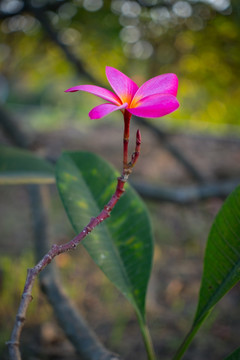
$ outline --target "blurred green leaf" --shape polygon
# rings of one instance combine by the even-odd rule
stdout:
[[[226,358],[224,359],[227,360],[239,360],[240,358],[240,348],[239,348],[236,350]]]
[[[41,184],[46,183],[51,183],[55,182],[54,175],[54,167],[49,163],[43,159],[28,151],[6,146],[0,145],[0,185],[13,184],[28,184],[37,183]]]
[[[214,221],[209,235],[205,254],[204,267],[197,311],[190,331],[173,359],[180,359],[190,343],[199,328],[216,303],[240,280],[240,186],[238,186],[230,195],[224,203]]]
[[[140,317],[144,319],[146,291],[152,264],[153,243],[151,227],[147,210],[143,202],[131,187],[127,184],[125,194],[119,201],[111,213],[111,217],[99,225],[84,239],[83,244],[93,259],[106,275],[131,303]],[[75,231],[79,233],[89,222],[91,217],[97,216],[110,199],[115,191],[117,174],[112,167],[97,155],[86,152],[65,152],[58,161],[56,169],[57,173],[57,184],[64,206]]]

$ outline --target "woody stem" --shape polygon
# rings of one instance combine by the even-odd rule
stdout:
[[[7,342],[9,349],[9,358],[12,360],[21,360],[21,356],[19,347],[20,337],[25,320],[28,307],[32,299],[32,289],[37,275],[48,265],[49,265],[54,258],[59,255],[70,250],[74,250],[81,241],[98,225],[103,221],[110,216],[112,210],[124,192],[124,187],[132,168],[136,162],[139,155],[141,142],[141,138],[139,130],[137,130],[135,151],[132,157],[132,161],[128,165],[128,153],[129,131],[131,114],[125,110],[124,117],[124,145],[123,143],[124,151],[124,161],[122,174],[117,180],[116,190],[109,201],[104,207],[98,216],[91,218],[89,222],[77,236],[67,243],[60,245],[54,244],[51,248],[33,268],[29,268],[28,270],[24,288],[18,311],[16,317],[10,340]]]

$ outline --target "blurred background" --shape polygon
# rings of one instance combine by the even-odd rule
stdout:
[[[147,305],[148,322],[158,356],[163,360],[170,359],[191,324],[197,304],[205,245],[212,221],[227,194],[236,186],[240,177],[240,81],[240,4],[238,0],[141,0],[137,1],[113,0],[54,0],[50,1],[30,0],[1,0],[0,8],[0,143],[26,148],[55,162],[63,149],[86,150],[96,152],[121,170],[122,138],[122,121],[118,111],[99,121],[89,121],[88,112],[102,100],[88,94],[82,93],[65,94],[64,89],[81,84],[94,84],[109,88],[105,74],[105,65],[119,69],[140,85],[151,77],[170,72],[176,73],[179,79],[179,110],[163,118],[145,121],[133,119],[131,125],[132,143],[136,129],[140,128],[143,140],[141,156],[131,178],[133,184],[146,201],[151,214],[156,241],[153,272],[150,283]],[[64,288],[105,345],[126,359],[146,359],[141,337],[133,310],[123,297],[118,293],[86,254],[81,246],[74,254],[65,254],[55,259],[63,280]],[[9,337],[28,267],[34,265],[33,242],[34,234],[32,206],[26,186],[0,186],[0,225],[0,358],[7,359],[5,343]],[[80,359],[58,325],[48,302],[35,285],[34,300],[30,307],[22,338],[22,349],[25,359]],[[205,357],[210,360],[222,359],[239,345],[239,287],[236,286],[219,304],[201,330],[184,358],[201,360]],[[46,212],[48,218],[47,231],[50,243],[67,241],[74,235],[60,202],[55,186],[48,187]]]

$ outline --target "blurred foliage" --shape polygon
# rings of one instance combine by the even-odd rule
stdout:
[[[181,109],[166,119],[171,123],[186,127],[191,124],[201,129],[208,129],[213,123],[220,125],[220,129],[226,130],[229,125],[237,125],[233,132],[238,131],[239,122],[238,115],[240,109],[239,100],[240,91],[239,78],[240,49],[239,45],[240,31],[240,6],[238,1],[222,0],[141,0],[137,1],[115,0],[75,0],[69,1],[3,0],[0,5],[0,101],[10,106],[14,104],[37,105],[39,114],[39,105],[54,106],[56,113],[63,111],[66,119],[66,111],[76,107],[76,97],[68,97],[62,92],[66,88],[75,84],[90,82],[85,76],[75,76],[75,69],[63,53],[64,47],[80,60],[85,70],[100,83],[106,86],[105,65],[113,66],[125,72],[140,84],[148,78],[166,72],[175,72],[180,79],[179,97]],[[83,106],[84,116],[90,107],[86,105],[85,98],[77,97],[77,101]],[[56,36],[55,43],[49,35],[48,24]]]

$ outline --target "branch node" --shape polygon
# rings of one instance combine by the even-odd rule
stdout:
[[[16,318],[16,320],[23,323],[25,321],[25,317],[20,315],[17,315]]]
[[[105,205],[104,208],[106,212],[110,212],[111,211],[111,207],[107,205]]]
[[[87,233],[91,232],[92,230],[93,229],[89,226],[86,226],[86,229]]]
[[[58,251],[59,245],[55,244],[54,244],[53,244],[51,248],[51,250],[55,252],[57,249]],[[50,256],[48,252],[47,256],[48,255],[51,260],[52,260],[51,254]]]
[[[30,302],[33,300],[33,296],[30,294],[26,292],[25,291],[22,295],[22,297],[23,299],[28,298]]]
[[[6,344],[8,346],[14,346],[19,347],[19,343],[20,345],[19,341],[7,341]]]

